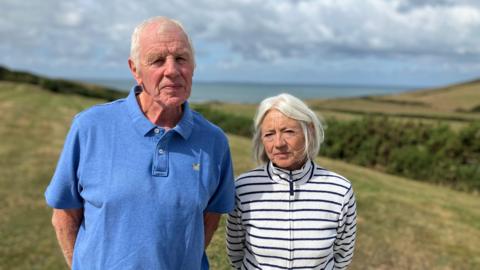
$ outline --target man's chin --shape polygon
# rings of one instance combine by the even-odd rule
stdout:
[[[171,97],[167,99],[168,100],[162,99],[157,101],[159,104],[165,107],[171,108],[178,107],[182,106],[182,105],[187,99],[183,97]]]

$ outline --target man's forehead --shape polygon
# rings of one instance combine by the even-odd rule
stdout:
[[[174,35],[183,36],[183,38],[187,39],[187,35],[186,34],[181,27],[180,27],[172,22],[160,22],[152,23],[146,27],[145,28],[143,32],[142,30],[142,36],[146,36],[150,37],[168,35]]]
[[[182,45],[188,49],[190,49],[190,44],[189,44],[187,36],[182,29],[175,25],[172,27],[156,27],[145,29],[141,34],[140,43],[150,42],[157,43],[165,43],[165,45],[176,45],[181,47]]]
[[[164,57],[168,55],[168,54],[183,55],[190,55],[191,53],[190,49],[187,47],[181,46],[183,47],[173,46],[169,47],[161,46],[152,46],[152,47],[146,50],[145,54],[147,58]]]

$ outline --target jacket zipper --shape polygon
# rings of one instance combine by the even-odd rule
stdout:
[[[289,264],[288,269],[291,269],[293,266],[293,236],[294,238],[293,231],[293,210],[294,190],[293,180],[292,171],[290,171],[289,178],[289,217],[290,227],[289,225],[290,231],[290,249]]]

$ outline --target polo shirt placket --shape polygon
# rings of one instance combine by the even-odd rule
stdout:
[[[154,159],[152,163],[153,164],[152,169],[152,176],[162,177],[163,176],[168,176],[168,158],[169,154],[168,149],[168,143],[171,132],[167,132],[162,128],[156,127],[154,130],[155,135],[155,139],[157,142],[154,154],[153,155]]]

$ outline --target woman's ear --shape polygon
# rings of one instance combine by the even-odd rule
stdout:
[[[308,123],[307,127],[309,132],[313,135],[315,134],[315,129],[313,123]]]

